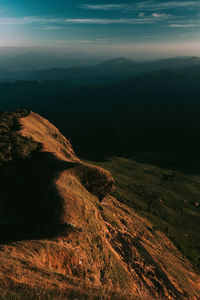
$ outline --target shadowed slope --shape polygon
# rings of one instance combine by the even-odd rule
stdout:
[[[6,298],[9,294],[23,298],[43,299],[48,296],[55,299],[67,297],[84,299],[106,297],[111,299],[120,298],[124,299],[152,297],[167,299],[198,299],[200,292],[200,277],[195,272],[188,261],[184,259],[167,237],[159,231],[155,231],[150,222],[140,217],[132,210],[119,202],[111,195],[114,190],[114,180],[109,172],[99,167],[81,162],[75,155],[70,143],[66,140],[54,126],[37,114],[32,113],[19,120],[21,126],[20,135],[39,144],[39,148],[24,159],[17,160],[14,166],[14,171],[10,169],[6,178],[7,184],[11,188],[3,195],[7,198],[1,201],[2,212],[8,217],[10,212],[17,218],[23,220],[23,224],[35,234],[35,239],[30,240],[27,229],[24,240],[16,239],[9,243],[2,244],[0,248],[0,289]],[[55,237],[49,237],[53,232]],[[38,239],[40,234],[42,230],[42,236]]]
[[[17,233],[4,221],[5,230],[3,236],[1,233],[0,238],[6,239],[10,239],[10,236],[19,238],[20,232],[19,228],[25,229],[21,231],[22,237],[28,235],[33,231],[42,234],[53,233],[58,226],[68,221],[66,216],[70,213],[66,210],[66,201],[60,196],[57,186],[63,176],[69,175],[72,179],[76,178],[77,184],[81,185],[98,197],[101,200],[108,194],[114,191],[114,181],[110,173],[104,169],[81,162],[75,155],[71,145],[60,133],[55,127],[46,120],[34,113],[30,113],[27,117],[21,119],[20,122],[21,129],[19,134],[15,132],[15,128],[10,129],[10,131],[7,135],[7,139],[14,133],[17,137],[13,147],[12,152],[19,146],[18,139],[22,138],[20,151],[23,152],[26,147],[27,138],[41,151],[28,151],[24,158],[13,155],[10,162],[4,165],[2,171],[2,193],[1,206],[5,214],[4,219],[12,218],[14,223],[17,223]]]

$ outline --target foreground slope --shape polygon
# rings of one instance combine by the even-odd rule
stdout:
[[[200,299],[200,277],[167,237],[162,233],[154,228],[150,222],[139,216],[131,209],[118,201],[112,195],[115,188],[114,179],[109,172],[99,167],[81,162],[76,156],[71,145],[52,124],[37,114],[32,113],[23,115],[16,113],[12,118],[10,114],[4,114],[1,129],[2,136],[0,157],[2,161],[1,168],[2,195],[1,202],[1,223],[2,230],[0,252],[0,287],[2,296],[7,299],[9,295],[15,298],[29,299],[60,298],[68,297],[73,299],[77,297],[82,299],[106,297],[128,299],[132,297],[142,299],[149,297],[165,299]]]

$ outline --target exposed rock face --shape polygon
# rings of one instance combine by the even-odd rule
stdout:
[[[77,158],[70,143],[60,133],[55,127],[42,117],[34,113],[30,114],[19,120],[21,126],[20,135],[39,143],[40,147],[35,149],[32,155],[16,164],[12,176],[8,175],[10,191],[4,194],[6,201],[1,200],[0,204],[9,203],[0,216],[2,222],[3,214],[7,212],[7,223],[1,226],[7,231],[6,238],[12,240],[17,235],[15,242],[2,244],[0,248],[0,287],[1,293],[16,295],[20,296],[29,295],[29,299],[43,299],[49,295],[56,299],[60,298],[98,299],[102,297],[109,299],[150,299],[200,299],[200,277],[193,269],[188,261],[182,257],[180,253],[166,236],[159,231],[155,231],[151,223],[140,217],[132,210],[115,199],[112,195],[115,189],[114,180],[110,172],[96,166],[82,162]],[[31,229],[35,239],[30,239],[28,230],[24,238],[23,231],[26,226]],[[9,208],[15,221],[15,225],[10,221]],[[55,235],[50,238],[51,232]],[[40,236],[42,227],[42,237]]]

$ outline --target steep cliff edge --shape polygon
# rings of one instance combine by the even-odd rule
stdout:
[[[0,287],[2,298],[10,296],[23,299],[61,299],[65,298],[96,299],[102,298],[107,299],[132,299],[144,299],[149,297],[163,299],[200,299],[200,277],[167,237],[153,227],[151,223],[137,215],[133,210],[122,204],[113,197],[115,182],[110,172],[96,166],[82,162],[77,158],[69,141],[50,123],[39,115],[32,112],[22,117],[19,113],[15,118],[19,127],[6,121],[2,133],[1,147],[5,148],[8,154],[1,166],[2,197],[0,203],[1,212],[0,217],[1,234],[0,257]]]

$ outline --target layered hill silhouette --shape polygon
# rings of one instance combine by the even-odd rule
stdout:
[[[120,58],[112,59],[104,62],[100,64],[94,66],[75,68],[55,68],[31,72],[23,78],[30,80],[41,80],[46,81],[59,80],[63,80],[75,83],[80,85],[97,84],[101,84],[122,80],[147,74],[161,70],[180,70],[189,68],[190,70],[194,68],[195,71],[200,65],[200,57],[181,57],[173,58],[142,62],[137,62],[133,60],[121,57]]]
[[[51,120],[66,120],[65,116],[68,111],[68,120],[76,122],[86,120],[111,120],[113,124],[112,127],[117,127],[117,124],[125,119],[130,121],[134,120],[137,124],[142,122],[142,127],[145,121],[150,127],[176,127],[177,124],[196,127],[199,118],[196,113],[199,111],[199,103],[198,99],[199,91],[199,65],[192,67],[183,68],[176,70],[155,71],[150,74],[138,77],[102,85],[92,85],[81,87],[74,83],[63,81],[36,81],[32,82],[26,81],[21,81],[13,83],[4,83],[0,84],[1,99],[1,110],[12,110],[20,107],[29,109],[33,109],[39,113],[45,113]],[[86,75],[84,70],[82,75]],[[56,112],[55,105],[57,106]]]
[[[176,156],[176,162],[181,156],[183,164],[187,163],[188,168],[199,165],[199,134],[200,124],[199,119],[200,105],[199,101],[200,85],[200,78],[197,72],[168,71],[154,72],[148,75],[108,84],[80,87],[64,81],[38,82],[30,82],[26,81],[0,84],[1,102],[1,109],[11,111],[19,107],[28,109],[44,115],[59,128],[64,134],[71,137],[77,152],[81,153],[80,149],[84,143],[84,157],[90,157],[91,151],[93,156],[105,155],[113,155],[130,156],[137,148],[157,151],[160,149]],[[96,146],[95,151],[90,150]],[[131,135],[133,139],[129,140]]]
[[[156,60],[150,60],[142,62],[138,62],[131,59],[121,57],[108,60],[98,64],[93,58],[87,59],[84,64],[84,60],[62,56],[38,53],[27,53],[9,59],[3,58],[5,59],[0,58],[1,65],[0,74],[0,82],[12,82],[18,80],[41,81],[53,81],[58,80],[70,82],[77,85],[102,84],[113,82],[118,80],[122,80],[147,74],[161,70],[180,70],[188,68],[196,72],[200,65],[200,57],[178,57]]]
[[[13,113],[2,113],[0,117],[1,131],[0,172],[1,183],[0,218],[1,233],[0,260],[0,288],[2,297],[13,297],[17,299],[44,299],[48,297],[54,299],[73,298],[88,299],[132,299],[200,299],[200,276],[166,236],[152,225],[148,220],[137,215],[134,210],[123,204],[114,197],[115,181],[110,172],[97,166],[81,161],[75,154],[70,142],[48,121],[36,113],[23,111],[17,111]]]

